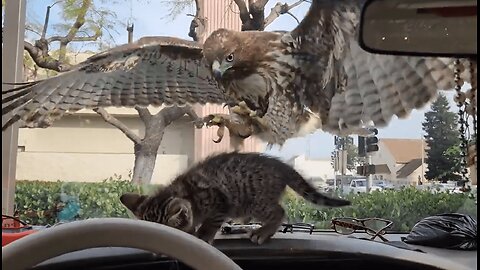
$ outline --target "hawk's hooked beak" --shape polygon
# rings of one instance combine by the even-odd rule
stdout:
[[[216,80],[220,80],[222,77],[225,70],[222,67],[220,63],[216,60],[212,63],[212,73],[214,77]]]

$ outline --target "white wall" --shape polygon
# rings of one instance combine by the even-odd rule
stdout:
[[[320,177],[325,180],[334,178],[334,172],[330,159],[320,160],[322,159],[314,159],[312,160],[306,159],[304,155],[301,155],[296,158],[294,162],[294,168],[306,178],[316,178]]]
[[[26,152],[51,152],[94,153],[133,153],[133,142],[128,139],[120,130],[112,126],[95,114],[77,114],[64,117],[54,122],[53,126],[45,129],[41,128],[29,129],[31,128],[21,128],[19,131],[19,147],[24,147]],[[184,118],[168,126],[163,137],[162,143],[159,148],[159,154],[185,154],[193,158],[193,125]],[[134,132],[143,136],[143,124],[138,117],[117,116],[118,119]]]
[[[18,152],[17,170],[16,172],[18,180],[41,180],[54,181],[58,180],[67,181],[71,181],[94,182],[103,180],[112,176],[115,174],[123,176],[123,179],[127,179],[129,172],[133,170],[134,158],[134,154],[124,154],[112,153],[106,154],[94,153],[58,153],[48,152],[38,153]],[[178,174],[185,170],[188,166],[188,157],[185,155],[159,155],[158,154],[151,184],[165,184],[172,180]]]
[[[396,181],[396,176],[397,170],[402,166],[398,167],[397,168],[395,159],[386,145],[380,140],[379,145],[378,143],[379,149],[379,151],[373,153],[372,156],[372,163],[378,165],[382,164],[386,164],[388,167],[391,173],[388,177],[384,174],[384,178],[388,178],[387,180],[394,182]]]
[[[19,154],[17,164],[17,180],[38,180],[93,181],[98,181],[117,174],[127,177],[134,164],[134,144],[121,131],[105,122],[96,113],[89,112],[66,116],[54,122],[53,126],[45,129],[39,128],[34,129],[26,128],[21,128],[19,132]],[[159,148],[157,160],[152,182],[164,182],[193,162],[194,152],[194,128],[189,119],[182,119],[170,125],[165,131],[162,142]],[[131,116],[126,109],[113,109],[117,118],[133,131],[143,136],[143,124],[137,116]]]

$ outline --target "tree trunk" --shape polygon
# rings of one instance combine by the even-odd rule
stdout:
[[[137,108],[136,109],[145,125],[145,133],[142,140],[134,144],[134,148],[135,160],[132,179],[132,183],[145,184],[150,184],[153,173],[155,167],[155,163],[159,147],[162,141],[164,132],[166,126],[160,113],[156,115],[151,115],[147,108]]]
[[[132,182],[139,184],[149,184],[152,178],[156,160],[158,148],[161,141],[159,141],[143,141],[139,144],[135,144],[134,148],[135,160],[133,171]]]
[[[120,121],[111,115],[102,108],[98,108],[92,109],[96,112],[107,122],[121,130],[134,144],[134,151],[135,159],[133,171],[132,182],[139,184],[146,184],[150,183],[153,174],[158,150],[162,141],[164,133],[166,127],[186,114],[192,121],[197,128],[203,128],[203,119],[199,118],[191,107],[168,107],[164,108],[156,114],[152,115],[147,108],[136,106],[136,109],[145,127],[145,135],[141,138]]]

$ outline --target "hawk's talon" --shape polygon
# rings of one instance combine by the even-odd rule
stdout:
[[[207,127],[215,126],[219,126],[224,125],[225,120],[225,115],[217,114],[212,114],[205,116],[203,119],[203,121]]]
[[[256,116],[256,111],[251,110],[244,101],[243,101],[238,104],[238,105],[231,108],[231,112],[242,116],[248,116],[253,117],[251,116]]]
[[[217,131],[217,133],[218,139],[216,140],[213,139],[212,141],[216,143],[220,143],[222,140],[224,136],[225,126],[222,125],[221,127],[220,125]]]
[[[256,115],[253,119],[243,112],[243,115],[239,115],[240,117],[239,119],[235,118],[231,115],[225,114],[211,114],[204,117],[203,120],[206,126],[207,127],[218,126],[217,134],[218,138],[216,139],[211,140],[216,143],[220,143],[224,136],[225,132],[225,128],[228,128],[230,136],[244,140],[254,134],[254,127],[252,121],[261,122],[262,119]],[[237,110],[241,110],[240,106],[236,106]]]
[[[238,106],[244,109],[247,109],[248,111],[249,108],[246,103],[245,101],[242,101],[238,103]]]
[[[206,123],[205,121],[201,119],[196,119],[198,120],[194,120],[193,123],[194,125],[197,129],[201,129]]]
[[[235,106],[231,108],[231,112],[239,115],[246,115],[250,113],[250,111],[246,110],[243,108],[239,106]]]

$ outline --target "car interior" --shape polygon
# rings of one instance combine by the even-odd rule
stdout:
[[[269,269],[340,269],[371,270],[377,269],[400,270],[458,270],[477,269],[477,250],[462,251],[407,244],[401,240],[407,233],[381,232],[386,241],[377,237],[372,240],[369,232],[352,232],[346,236],[331,230],[317,230],[294,225],[285,226],[263,245],[253,245],[244,231],[237,233],[224,230],[218,233],[213,247],[191,235],[162,225],[139,220],[115,218],[96,218],[57,225],[15,241],[2,248],[2,265],[5,269],[66,270],[88,269],[92,270],[183,269],[242,269],[246,270]],[[395,0],[391,1],[367,0],[363,10],[359,41],[363,49],[372,52],[386,54],[462,57],[476,58],[476,1],[464,0],[449,1],[427,0]],[[409,43],[404,42],[404,29],[409,29]],[[437,29],[429,35],[424,34],[429,25]],[[447,35],[438,29],[455,29]],[[406,25],[421,24],[418,28],[405,27]]]

